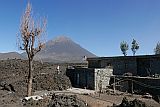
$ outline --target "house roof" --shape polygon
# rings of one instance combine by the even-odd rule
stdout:
[[[143,58],[141,59],[146,58],[160,58],[160,55],[137,55],[135,56],[120,56],[106,57],[95,57],[87,58],[87,61],[94,60],[101,60],[114,59],[138,59],[136,58],[140,59]]]

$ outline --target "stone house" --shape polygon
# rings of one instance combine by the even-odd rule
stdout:
[[[88,67],[82,68],[81,66],[80,68],[78,67],[67,69],[66,73],[68,77],[69,77],[73,87],[75,87],[91,89],[98,91],[99,91],[100,88],[105,89],[105,88],[113,83],[113,77],[117,76],[116,77],[117,79],[121,79],[122,76],[124,80],[126,75],[128,79],[128,76],[132,78],[131,79],[142,77],[150,76],[151,75],[160,74],[160,55],[141,55],[139,56],[126,56],[106,57],[101,57],[87,58],[88,63]],[[131,82],[129,81],[124,81],[126,82],[121,82],[119,85],[120,90],[130,90],[130,86]],[[153,85],[151,84],[154,79],[150,79],[151,82],[148,82],[148,85]],[[142,80],[146,81],[146,78],[142,78]],[[141,78],[139,79],[136,80],[141,82]],[[134,87],[135,90],[139,88]],[[135,84],[134,82],[134,86],[136,86]],[[156,81],[158,80],[157,78]],[[156,84],[155,87],[157,86]]]
[[[84,88],[90,89],[98,91],[101,89],[99,88],[103,89],[107,87],[108,86],[109,86],[110,77],[113,75],[113,69],[111,68],[74,68],[72,69],[67,69],[66,74],[70,79],[71,83],[73,87]]]
[[[116,75],[123,75],[129,73],[135,76],[147,76],[156,74],[160,74],[160,55],[142,55],[138,56],[124,56],[108,57],[101,57],[87,58],[88,64],[88,68],[105,68],[109,66],[112,66],[113,68],[113,74]]]

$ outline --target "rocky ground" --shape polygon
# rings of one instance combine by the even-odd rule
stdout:
[[[56,69],[56,65],[51,64],[47,63],[34,62],[33,82],[33,92],[36,90],[63,90],[69,88],[67,87],[71,87],[71,84],[68,77],[64,74],[65,72],[65,68],[64,66],[60,67],[60,71],[63,71],[60,73],[58,73]],[[0,85],[3,89],[5,84],[6,88],[11,88],[12,86],[13,90],[11,91],[15,91],[19,96],[25,96],[26,94],[27,79],[28,71],[28,61],[24,60],[19,60],[14,59],[10,60],[4,60],[0,61]]]
[[[13,107],[15,103],[15,107],[20,104],[20,99],[24,98],[25,95],[26,97],[27,88],[26,90],[27,84],[28,66],[28,62],[27,60],[13,59],[10,59],[6,60],[1,60],[0,63],[0,106],[5,105],[7,106],[12,105],[11,107]],[[60,71],[62,72],[57,72],[56,68],[58,66],[56,65],[55,65],[47,63],[34,62],[33,84],[33,92],[41,90],[49,90],[47,91],[54,90],[64,90],[72,86],[71,85],[71,84],[68,77],[65,74],[66,64],[65,66],[61,66],[60,64]]]
[[[67,95],[63,94],[55,95],[57,94],[52,94],[51,98],[47,97],[41,100],[35,101],[31,99],[27,101],[24,101],[23,104],[24,107],[86,107],[86,106],[85,102],[79,99],[78,99],[76,95]]]
[[[89,90],[89,91],[84,90],[82,91],[78,89],[74,90],[73,92],[72,88],[69,93],[69,95],[67,91],[61,91],[61,90],[65,90],[71,87],[71,84],[68,77],[65,74],[66,67],[69,65],[65,64],[54,64],[46,63],[34,62],[33,89],[33,95],[39,95],[43,93],[44,95],[41,100],[35,101],[32,99],[28,100],[24,100],[27,90],[26,88],[27,86],[28,61],[24,60],[16,59],[10,59],[6,60],[1,60],[0,63],[0,107],[84,107],[88,106],[93,107],[103,107],[112,106],[114,102],[116,107],[123,107],[122,105],[127,103],[128,105],[124,107],[130,107],[129,104],[136,104],[141,106],[135,106],[138,107],[146,107],[143,102],[147,103],[151,106],[156,107],[160,107],[160,105],[152,99],[143,99],[145,98],[139,99],[142,101],[136,100],[133,99],[138,98],[142,98],[133,96],[131,97],[127,96],[128,97],[126,98],[130,100],[123,100],[123,98],[127,95],[109,95],[106,93],[100,95]],[[56,69],[57,65],[60,65],[60,73],[59,71],[58,73]],[[61,94],[55,94],[56,90],[60,90]],[[45,95],[46,92],[54,92],[49,94]],[[85,93],[85,95],[84,92],[90,93],[89,95]]]
[[[125,97],[124,97],[120,105],[117,105],[113,104],[113,107],[151,107],[146,105],[148,104],[146,104],[140,100],[136,99],[135,99],[131,101],[130,101]]]

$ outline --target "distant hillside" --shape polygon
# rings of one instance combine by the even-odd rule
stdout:
[[[60,63],[79,63],[83,62],[83,58],[84,56],[89,57],[93,57],[97,56],[93,54],[87,50],[83,48],[78,44],[73,41],[69,38],[64,36],[59,36],[54,39],[47,42],[45,48],[44,48],[38,53],[36,55],[34,59],[35,60],[47,62]],[[0,53],[0,60],[13,59],[26,59],[27,57],[26,53],[25,52],[21,54],[20,54],[16,52],[10,52],[8,53]]]
[[[11,52],[7,53],[0,53],[0,60],[13,59],[23,59],[23,56],[20,54],[16,52]]]
[[[61,36],[57,37],[55,39],[51,40],[46,43],[46,47],[40,52],[36,55],[35,59],[37,60],[41,60],[49,62],[81,62],[83,61],[83,57],[85,56],[89,57],[93,57],[97,56],[93,54],[87,50],[83,48],[79,45],[73,41],[69,38],[64,36]]]

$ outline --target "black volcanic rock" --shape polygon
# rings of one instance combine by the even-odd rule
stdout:
[[[46,45],[46,47],[36,55],[35,59],[37,60],[41,60],[49,62],[82,62],[83,60],[83,56],[91,57],[95,57],[95,55],[83,48],[79,45],[73,41],[69,38],[64,36],[60,36],[56,38],[47,42]]]

